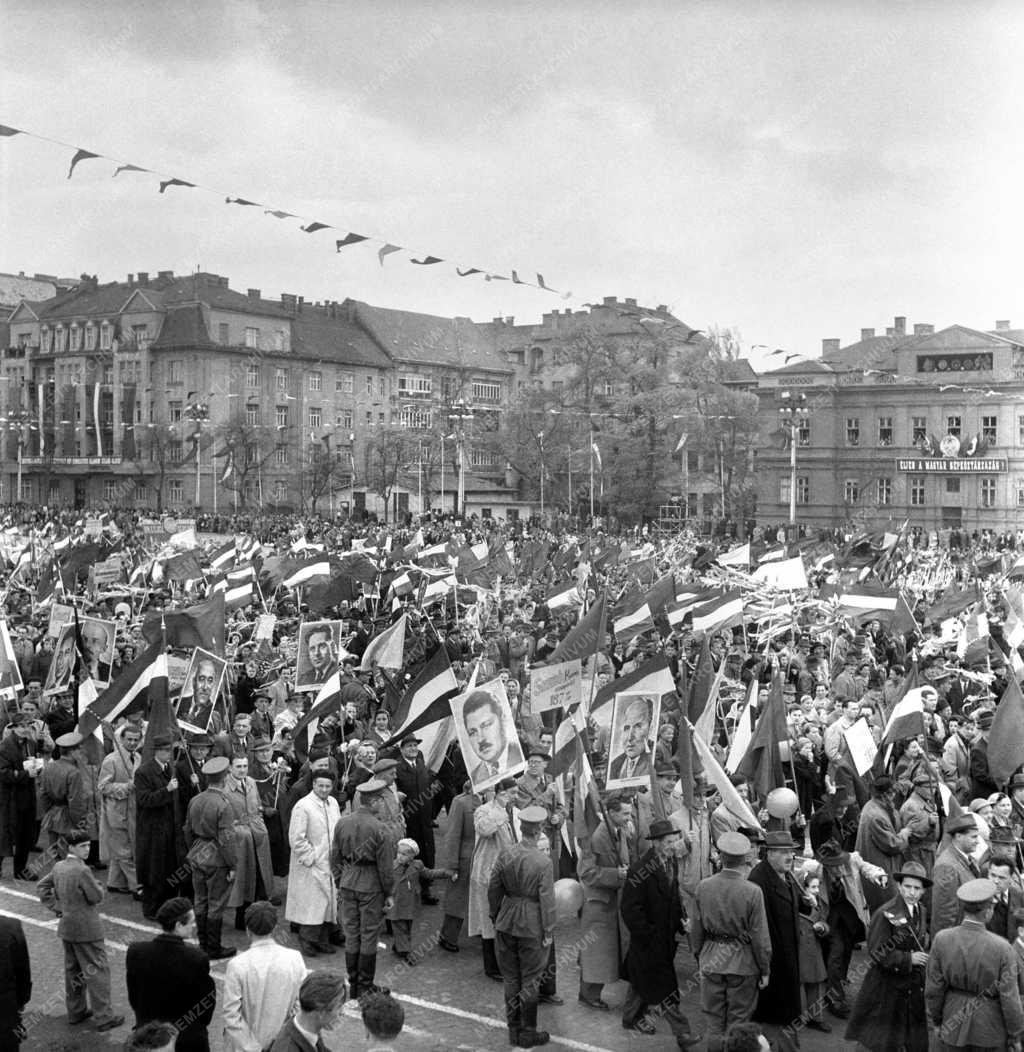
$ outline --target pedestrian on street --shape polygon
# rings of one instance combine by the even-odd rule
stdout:
[[[225,972],[223,993],[224,1040],[226,1052],[257,1052],[268,1047],[294,1012],[302,983],[309,972],[301,954],[278,943],[274,936],[278,913],[270,901],[259,901],[249,906],[245,916],[246,928],[250,935],[250,948],[229,961]]]
[[[135,862],[136,842],[136,808],[134,778],[140,763],[138,751],[142,741],[141,730],[128,724],[118,742],[118,734],[112,737],[113,751],[105,756],[100,766],[97,784],[100,799],[99,824],[100,858],[108,862],[106,886],[109,892],[134,894],[139,888]]]
[[[32,989],[32,978],[30,960],[25,936],[21,921],[14,918],[0,917],[0,1048],[17,1050],[24,1035],[22,1014],[31,997]]]
[[[455,874],[451,883],[446,887],[444,899],[444,915],[440,931],[439,946],[450,954],[459,952],[459,939],[469,908],[470,879],[476,836],[474,825],[474,814],[482,799],[471,791],[471,783],[466,781],[461,792],[453,798],[449,811],[443,843],[437,853],[439,865]]]
[[[0,739],[0,859],[9,855],[13,857],[13,875],[15,879],[26,879],[29,855],[37,843],[36,818],[38,777],[44,765],[34,735],[31,715],[21,712],[12,719],[12,732]]]
[[[83,832],[88,833],[91,841],[96,835],[96,814],[92,780],[80,759],[80,747],[84,739],[75,731],[69,731],[58,738],[56,743],[60,749],[60,757],[46,765],[40,778],[40,798],[44,811],[41,825],[42,841],[50,860],[64,858],[69,837]]]
[[[175,897],[163,903],[155,916],[162,930],[153,940],[130,944],[126,957],[126,982],[128,997],[136,1018],[136,1029],[152,1021],[172,1022],[180,1030],[175,1047],[177,1052],[209,1052],[208,1027],[213,1017],[216,1004],[216,992],[207,954],[192,943],[197,933],[195,915],[191,901],[183,897]]]
[[[393,952],[408,965],[415,966],[418,962],[418,955],[413,952],[412,937],[415,923],[421,912],[421,882],[452,877],[452,872],[442,869],[427,870],[416,856],[419,850],[415,841],[410,838],[402,838],[397,842],[394,869],[394,890],[392,907],[388,914],[393,930]],[[385,789],[381,794],[382,802],[386,794]]]
[[[316,971],[307,976],[299,989],[299,1009],[285,1025],[269,1048],[271,1052],[327,1052],[322,1040],[323,1032],[333,1030],[341,1018],[347,993],[345,979],[341,974],[333,971]]]
[[[87,833],[81,831],[67,835],[67,857],[56,863],[51,871],[36,885],[40,901],[60,918],[57,933],[63,944],[65,993],[69,1024],[75,1025],[94,1017],[96,1031],[102,1032],[114,1029],[124,1024],[124,1016],[115,1014],[112,1008],[110,990],[110,972],[102,923],[98,908],[103,899],[103,891],[85,862],[90,850],[90,839]]]
[[[514,843],[514,835],[509,813],[509,806],[515,783],[513,779],[506,779],[484,792],[484,803],[473,812],[475,843],[471,867],[468,906],[468,935],[481,935],[484,974],[491,979],[503,983],[495,952],[495,934],[489,911],[487,890],[493,868],[502,852]]]
[[[135,775],[135,793],[137,809],[136,842],[136,871],[142,890],[143,915],[153,921],[159,906],[170,898],[178,896],[187,885],[188,869],[184,865],[184,840],[180,835],[185,816],[180,806],[176,773],[171,764],[172,740],[169,735],[156,735],[153,742],[153,757],[139,765]]]

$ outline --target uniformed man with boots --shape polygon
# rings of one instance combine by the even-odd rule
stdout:
[[[195,914],[199,944],[213,961],[235,956],[235,949],[225,949],[221,943],[223,920],[229,898],[235,862],[234,811],[228,799],[225,785],[230,763],[226,756],[218,756],[207,761],[202,768],[208,787],[189,802],[184,831],[193,877]]]
[[[341,817],[335,828],[332,853],[332,870],[339,875],[338,884],[347,969],[352,998],[384,989],[374,985],[378,941],[385,911],[391,909],[396,851],[395,841],[382,819],[384,782],[374,778],[361,783],[356,790],[356,806],[354,811]]]
[[[505,1008],[510,1041],[516,1047],[529,1048],[547,1044],[550,1038],[549,1032],[537,1028],[538,1001],[545,967],[553,940],[556,915],[551,860],[539,849],[538,840],[549,813],[543,807],[531,806],[520,812],[521,840],[500,855],[492,872],[488,888],[489,913],[494,923],[497,961],[503,977]]]

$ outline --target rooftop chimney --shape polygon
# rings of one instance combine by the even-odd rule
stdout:
[[[301,313],[305,302],[304,297],[300,295],[297,299],[297,311]]]
[[[1011,326],[1011,321],[1007,319],[1005,320],[997,320],[995,326],[997,331],[1006,331],[1010,330]]]
[[[134,282],[134,273],[128,273],[127,278],[127,285],[132,286]]]
[[[505,316],[505,323],[511,326],[514,325],[514,316]]]
[[[628,297],[624,299],[625,305],[635,307],[637,306],[637,302],[635,298],[628,298]]]
[[[891,337],[896,335],[896,330],[892,327],[886,327],[886,336]]]
[[[603,305],[608,306],[613,306],[617,304],[617,297],[613,296],[606,296],[603,300]]]
[[[872,326],[872,328],[862,328],[860,338],[862,341],[876,337],[875,336],[875,330]]]
[[[894,321],[894,334],[898,336],[902,336],[906,334],[906,316],[895,316]]]
[[[261,299],[261,290],[254,288],[249,288],[247,291],[248,298],[252,299],[257,300]]]
[[[158,273],[158,278],[165,279],[171,279],[175,276],[172,270],[159,270]]]
[[[668,313],[668,306],[664,304],[659,304],[656,309],[658,313]]]
[[[282,307],[289,311],[294,312],[296,308],[296,295],[285,293],[281,293],[281,301]]]
[[[834,353],[839,351],[841,342],[839,338],[822,338],[822,354]]]
[[[926,323],[915,323],[913,330],[915,336],[934,334],[934,325]]]
[[[147,285],[149,281],[149,276],[148,272],[138,272],[137,277],[137,281],[139,285]]]

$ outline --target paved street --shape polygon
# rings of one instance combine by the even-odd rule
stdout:
[[[433,946],[441,909],[426,908],[415,943],[425,963],[413,968],[405,967],[382,946],[377,980],[391,987],[406,1008],[406,1027],[396,1047],[413,1050],[480,1050],[509,1048],[501,1012],[501,987],[483,977],[478,940],[472,940],[459,955],[446,954]],[[0,880],[0,913],[21,918],[29,944],[34,984],[30,1013],[34,1020],[24,1048],[32,1052],[85,1052],[122,1047],[128,1026],[104,1035],[88,1029],[89,1023],[74,1028],[67,1026],[63,998],[62,956],[55,932],[56,919],[37,902],[29,883]],[[561,927],[556,940],[559,956],[558,992],[567,1000],[564,1007],[541,1007],[539,1022],[553,1033],[551,1047],[594,1052],[657,1051],[676,1047],[664,1023],[658,1035],[650,1037],[623,1032],[617,1012],[601,1014],[576,1003],[578,972],[573,959],[579,929],[574,925]],[[110,896],[102,907],[112,968],[113,995],[116,1008],[132,1021],[124,984],[124,953],[129,942],[152,937],[157,928],[142,919],[139,905],[121,896]],[[359,1050],[369,1047],[354,1005],[349,1007],[350,1014],[327,1045],[332,1049]],[[697,1008],[692,959],[684,949],[677,959],[684,1001],[693,1022],[703,1028]],[[816,1052],[842,1045],[838,1022],[834,1035],[804,1034],[801,1047]],[[212,1049],[222,1049],[220,1007],[210,1029]],[[618,1008],[624,996],[623,984],[606,990],[607,1000]],[[231,931],[225,941],[244,949],[244,935]],[[332,963],[344,969],[341,955],[331,959],[317,958],[317,967]],[[283,924],[278,937],[284,942],[291,938],[287,925]],[[223,977],[224,961],[213,968],[215,976]]]

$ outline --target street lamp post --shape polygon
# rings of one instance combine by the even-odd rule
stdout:
[[[455,434],[459,461],[458,490],[456,514],[465,516],[465,471],[466,449],[465,422],[475,419],[471,407],[466,404],[462,398],[452,406],[456,411],[448,414],[449,421],[453,420],[457,421]]]
[[[196,449],[195,502],[196,510],[200,508],[201,484],[201,430],[202,424],[209,421],[209,404],[200,402],[190,404],[184,409],[183,417],[195,425],[195,430],[190,437],[194,438]]]
[[[544,474],[545,470],[544,463],[544,436],[542,431],[537,436],[540,454],[540,510],[542,521],[544,517]]]
[[[790,482],[789,505],[789,522],[792,528],[796,526],[797,468],[797,448],[799,431],[807,421],[806,396],[803,392],[794,393],[784,390],[779,397],[784,401],[779,411],[783,426],[788,429],[790,440]]]

